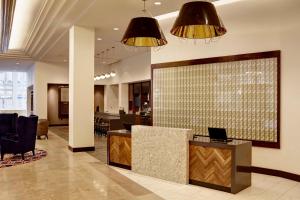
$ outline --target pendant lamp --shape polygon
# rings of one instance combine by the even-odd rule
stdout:
[[[179,15],[176,20],[170,32],[174,35],[179,37],[191,39],[200,39],[211,38],[221,36],[226,33],[226,29],[218,15],[214,6],[212,3],[205,1],[195,1],[189,2],[184,4],[181,9]]]
[[[131,46],[142,47],[155,47],[162,46],[168,43],[156,19],[151,17],[136,17],[131,20],[123,37],[121,41],[123,44]],[[147,0],[141,0],[144,1],[144,10],[142,11],[146,12],[145,5],[145,1]]]

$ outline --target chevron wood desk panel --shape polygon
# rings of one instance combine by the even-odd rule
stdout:
[[[190,151],[190,160],[189,165],[190,169],[189,171],[190,179],[223,186],[226,187],[231,187],[231,161],[232,157],[231,150],[227,149],[216,148],[210,147],[204,147],[196,145],[190,145],[189,149]]]
[[[241,141],[235,140],[232,142],[226,143],[222,143],[210,142],[208,138],[204,137],[202,138],[198,138],[190,142],[189,147],[189,181],[190,183],[220,190],[233,193],[236,193],[250,186],[251,184],[251,173],[245,173],[237,171],[237,166],[251,166],[251,142]]]
[[[107,145],[108,161],[109,165],[111,165],[128,169],[131,169],[131,133],[128,131],[122,130],[119,130],[115,131],[110,131],[108,132]]]

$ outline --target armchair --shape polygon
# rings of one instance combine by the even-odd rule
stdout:
[[[16,135],[16,126],[18,115],[17,113],[1,113],[0,116],[0,139],[2,136],[15,135]]]
[[[33,116],[27,117],[20,116],[17,121],[17,135],[19,136],[12,137],[6,136],[8,137],[2,137],[0,141],[1,149],[1,160],[3,160],[5,154],[11,153],[14,154],[21,154],[22,156],[23,161],[24,159],[24,154],[27,152],[32,151],[33,155],[35,155],[35,151],[34,153],[36,139],[37,127],[38,118],[37,116]]]

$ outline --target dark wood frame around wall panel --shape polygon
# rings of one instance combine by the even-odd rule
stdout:
[[[281,75],[281,53],[280,49],[275,51],[260,52],[254,53],[244,54],[225,56],[219,57],[215,57],[199,59],[188,60],[172,62],[153,64],[151,66],[151,101],[152,111],[153,109],[153,70],[155,69],[166,68],[186,66],[193,65],[205,64],[218,63],[249,60],[255,59],[274,58],[278,59],[277,60],[277,142],[272,142],[252,140],[252,145],[255,146],[262,147],[275,148],[280,149],[280,100],[281,92],[280,94],[281,83],[280,79]]]

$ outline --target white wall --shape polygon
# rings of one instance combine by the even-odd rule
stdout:
[[[38,115],[40,119],[47,119],[47,91],[48,83],[67,84],[68,84],[68,78],[69,76],[68,67],[66,63],[62,64],[56,63],[36,62],[34,68],[34,114]]]
[[[116,72],[116,76],[115,77],[103,80],[96,81],[95,83],[101,85],[107,85],[123,83],[135,82],[145,80],[151,79],[151,53],[149,50],[148,52],[142,53],[136,55],[120,61],[120,62],[110,65],[108,65],[100,67],[96,67],[95,72],[97,74],[105,73],[108,72],[112,71]]]
[[[35,65],[34,65],[30,67],[29,68],[27,71],[27,83],[28,81],[27,86],[30,86],[34,84],[34,79]]]
[[[147,52],[138,54],[135,56],[130,57],[119,62],[111,65],[107,65],[95,68],[95,74],[107,73],[112,71],[116,72],[116,76],[108,79],[103,80],[95,81],[95,84],[100,85],[105,85],[104,94],[104,111],[107,112],[118,113],[120,107],[124,107],[126,113],[128,110],[128,83],[132,82],[136,82],[146,80],[151,80],[151,52],[149,51]],[[118,86],[118,91],[116,90],[115,91],[111,89],[110,85],[119,85]],[[114,90],[116,87],[114,86]]]
[[[299,130],[300,108],[300,81],[299,77],[300,71],[300,60],[299,58],[300,38],[296,36],[300,33],[300,23],[296,23],[283,26],[285,24],[279,24],[279,28],[270,26],[265,21],[253,18],[255,25],[251,26],[248,24],[242,25],[244,20],[248,20],[236,14],[235,19],[241,21],[239,23],[229,18],[223,21],[228,24],[228,33],[218,41],[207,44],[198,41],[195,45],[193,41],[181,40],[166,33],[169,44],[158,52],[152,51],[151,59],[151,63],[158,63],[212,57],[275,50],[281,50],[282,54],[281,77],[281,149],[259,148],[253,147],[253,165],[256,166],[287,171],[293,173],[300,174],[300,161],[299,163],[300,151],[299,145],[300,137]],[[174,19],[161,22],[164,27],[164,32],[168,33],[170,27]],[[238,12],[245,13],[249,13],[253,12],[246,9]]]
[[[121,83],[123,84],[119,84],[119,108],[124,108],[124,110],[127,114],[128,113],[129,107],[129,85],[126,83]]]
[[[118,84],[116,85],[105,85],[104,90],[104,111],[109,113],[113,113],[117,114],[119,111],[119,86]]]

